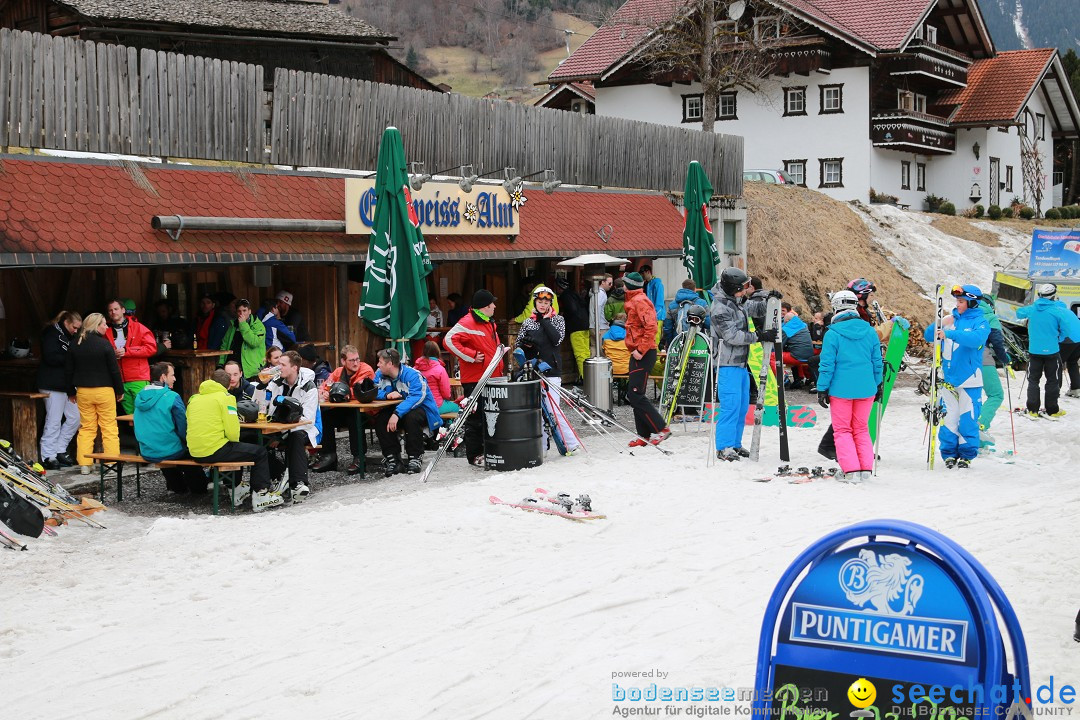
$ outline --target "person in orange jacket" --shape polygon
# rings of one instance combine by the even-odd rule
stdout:
[[[114,299],[106,306],[108,320],[106,336],[113,346],[119,365],[123,381],[124,395],[120,403],[125,413],[129,415],[134,413],[135,397],[150,381],[149,358],[155,355],[157,350],[157,343],[153,332],[134,317],[134,302],[124,301],[131,305],[132,314],[128,314],[124,302]]]
[[[628,443],[632,447],[643,446],[647,443],[658,444],[671,434],[663,418],[649,399],[645,391],[649,373],[657,359],[657,310],[643,291],[644,279],[640,273],[632,272],[623,277],[626,294],[624,309],[627,315],[625,343],[631,354],[626,395],[627,402],[633,407],[636,431],[639,436]]]

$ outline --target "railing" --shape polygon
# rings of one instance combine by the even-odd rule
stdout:
[[[871,120],[871,141],[876,146],[927,153],[947,153],[955,151],[956,141],[955,131],[950,128],[946,119],[937,116],[900,109],[873,113]]]
[[[947,58],[964,65],[965,67],[970,65],[974,61],[971,57],[962,53],[935,43],[932,43],[923,39],[915,38],[908,44],[906,52],[921,52],[936,53]]]

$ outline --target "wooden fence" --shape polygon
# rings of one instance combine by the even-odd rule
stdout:
[[[265,124],[262,107],[263,67],[209,58],[151,51],[0,28],[0,144],[9,146],[237,161],[257,163],[265,162]]]
[[[551,168],[562,183],[660,190],[682,190],[688,161],[699,160],[710,176],[717,196],[740,196],[742,191],[743,142],[741,137],[466,97],[325,75],[278,69],[271,98],[264,93],[262,66],[0,29],[0,145],[242,162],[374,170],[382,129],[391,124],[401,129],[408,161],[424,161],[426,171],[456,173],[459,165],[473,165],[478,173],[496,173],[509,165],[522,175]]]
[[[461,164],[471,164],[480,174],[514,166],[520,174],[551,168],[562,183],[662,190],[682,190],[689,161],[698,159],[711,177],[716,195],[742,195],[743,139],[739,136],[714,134],[623,119],[573,113],[494,100],[479,99],[278,68],[275,74],[270,162],[284,165],[374,169],[382,130],[390,124],[401,130],[408,161],[424,161],[426,171],[450,170],[453,175]]]

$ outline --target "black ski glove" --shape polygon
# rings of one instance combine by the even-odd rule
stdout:
[[[877,402],[881,402],[883,399],[883,383],[878,385],[874,399]]]
[[[821,407],[825,408],[829,408],[829,404],[830,402],[828,393],[824,391],[819,391],[818,396],[818,402]]]
[[[780,291],[776,290],[770,290],[767,295],[769,298],[782,299],[783,297]]]
[[[767,329],[757,332],[758,342],[775,342],[778,334],[776,329]]]

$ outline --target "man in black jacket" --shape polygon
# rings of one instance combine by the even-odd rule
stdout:
[[[561,386],[561,344],[565,336],[565,325],[564,318],[553,311],[554,292],[546,286],[538,286],[533,293],[534,312],[523,323],[516,338],[515,345],[523,350],[527,359],[537,359],[549,367],[543,372],[549,384],[557,388]],[[562,439],[568,456],[578,449],[579,444],[559,405],[560,401],[558,391],[544,392],[558,424],[558,432]]]

